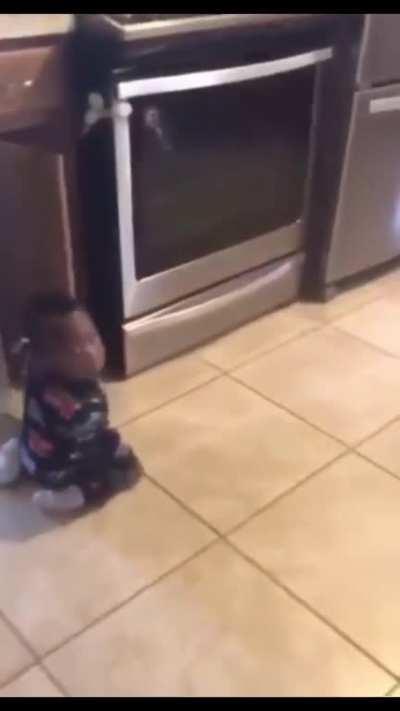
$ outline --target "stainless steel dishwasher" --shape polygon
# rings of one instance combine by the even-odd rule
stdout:
[[[331,286],[391,261],[400,255],[400,14],[370,14],[365,18],[351,109],[351,115],[340,181],[338,198],[329,247],[323,265],[323,279],[328,296]]]

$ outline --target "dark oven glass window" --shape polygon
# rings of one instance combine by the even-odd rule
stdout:
[[[302,216],[307,169],[315,67],[240,84],[134,99],[131,126],[133,192],[136,266],[138,278],[150,276],[288,225]]]

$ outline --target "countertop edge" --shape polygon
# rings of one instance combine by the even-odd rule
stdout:
[[[37,14],[0,14],[0,42],[5,41],[44,37],[50,37],[60,35],[66,35],[74,32],[76,25],[75,15],[71,14]]]

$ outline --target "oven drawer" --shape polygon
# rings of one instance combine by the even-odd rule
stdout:
[[[209,289],[142,318],[125,323],[122,328],[125,375],[130,376],[154,365],[165,359],[199,345],[270,311],[277,307],[291,302],[298,297],[304,262],[303,252],[291,256],[233,278]]]
[[[34,115],[53,110],[61,106],[64,99],[64,64],[62,47],[41,47],[0,52],[0,129],[11,128],[14,123],[18,127],[29,123]]]

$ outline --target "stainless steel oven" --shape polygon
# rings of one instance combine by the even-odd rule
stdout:
[[[212,70],[116,81],[113,113],[124,318],[133,318],[258,266],[297,251],[303,242],[301,225],[307,176],[315,71],[315,65],[331,57],[331,49],[322,49],[276,60]]]
[[[333,57],[330,45],[288,40],[284,43],[260,36],[254,41],[250,37],[224,46],[203,44],[191,52],[183,49],[155,52],[144,49],[133,60],[115,68],[109,75],[108,92],[103,92],[107,115],[112,118],[112,156],[115,172],[115,185],[123,360],[126,374],[133,372],[212,337],[296,297],[302,270],[303,218],[309,177],[315,88],[320,65]],[[91,96],[91,119],[103,111],[100,96]]]

